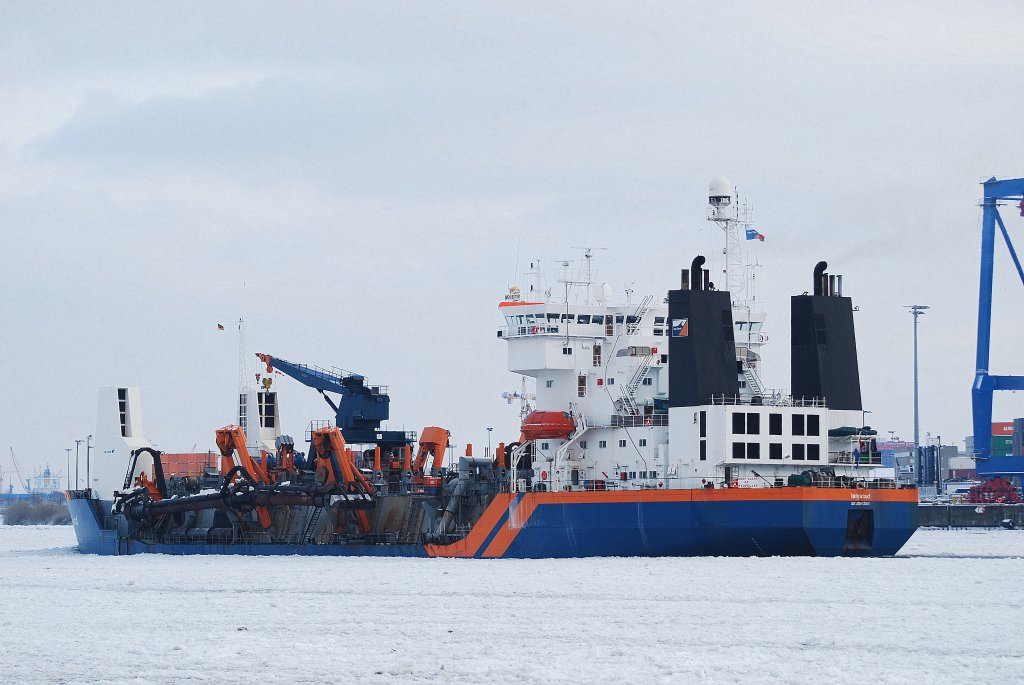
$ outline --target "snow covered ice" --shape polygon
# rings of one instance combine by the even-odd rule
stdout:
[[[71,527],[0,527],[0,680],[11,683],[443,683],[858,683],[1012,683],[1024,681],[1024,582],[1024,532],[999,530],[919,530],[896,559],[701,558],[550,560],[476,560],[373,558],[138,556],[116,558],[77,554]]]

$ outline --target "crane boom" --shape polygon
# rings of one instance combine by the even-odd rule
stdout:
[[[17,475],[19,479],[19,483],[22,488],[27,494],[28,490],[25,484],[26,482],[21,473],[13,448],[13,446],[9,446],[13,464]]]
[[[392,448],[410,444],[412,440],[402,431],[380,431],[380,423],[388,420],[390,399],[386,387],[366,385],[364,375],[337,368],[329,369],[290,361],[267,354],[257,353],[259,360],[265,364],[267,373],[280,372],[319,392],[335,413],[335,425],[342,430],[346,442],[352,444],[377,444]],[[327,393],[337,393],[340,397],[336,403]]]

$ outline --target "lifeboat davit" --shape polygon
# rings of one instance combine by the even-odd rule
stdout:
[[[528,440],[560,438],[558,439],[567,439],[575,430],[575,425],[573,420],[567,412],[547,411],[533,411],[526,418],[521,429],[524,437]]]

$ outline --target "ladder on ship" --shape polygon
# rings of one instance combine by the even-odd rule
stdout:
[[[743,368],[743,374],[749,388],[754,395],[765,395],[765,389],[755,372],[748,366],[744,363]]]
[[[316,525],[323,510],[323,507],[315,507],[308,520],[300,541],[303,543],[307,543],[312,542],[312,536],[316,528]]]
[[[634,335],[638,333],[643,319],[650,309],[653,299],[653,295],[647,295],[636,309],[631,317],[632,323],[627,319],[626,331],[627,335]]]
[[[635,396],[636,392],[646,376],[653,362],[656,355],[652,352],[642,359],[630,380],[623,386],[621,391],[622,397],[622,405],[625,412],[629,415],[636,416],[640,414],[640,409],[636,402]]]

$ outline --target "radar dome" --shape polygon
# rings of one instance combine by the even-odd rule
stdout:
[[[732,197],[732,187],[727,178],[719,177],[711,180],[709,186],[709,204],[716,207],[730,205]]]

